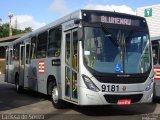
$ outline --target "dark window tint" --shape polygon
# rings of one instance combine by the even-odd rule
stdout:
[[[36,37],[32,37],[31,42],[31,46],[30,55],[31,59],[35,59],[36,53]]]
[[[51,30],[50,30],[49,34],[49,38],[48,51],[48,56],[51,57],[56,57],[60,56],[61,41],[61,28],[56,28]]]
[[[45,32],[43,33],[38,36],[37,45],[37,53],[36,54],[37,58],[42,58],[46,57],[47,45],[47,34],[49,33]]]
[[[0,58],[5,58],[5,47],[0,47]]]
[[[27,44],[26,47],[26,64],[30,64],[30,44]]]
[[[72,64],[73,68],[76,70],[77,70],[78,60],[78,54],[77,56],[78,52],[77,49],[78,51],[78,38],[77,31],[74,31],[73,34],[73,44],[72,48],[73,50],[73,54],[72,59],[73,57]]]
[[[13,50],[14,60],[19,60],[20,47],[20,43],[18,43],[14,45]]]
[[[70,65],[70,38],[71,40],[70,36],[71,38],[70,33],[69,33],[67,34],[66,35],[66,49],[65,53],[66,51],[65,56],[66,54],[65,58],[66,64]]]

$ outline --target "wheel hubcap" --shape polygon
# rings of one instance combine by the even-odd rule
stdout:
[[[58,91],[57,87],[54,87],[52,91],[52,99],[54,103],[58,103]]]

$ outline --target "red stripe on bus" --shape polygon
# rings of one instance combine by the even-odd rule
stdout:
[[[160,80],[160,78],[154,78],[154,80]]]
[[[40,74],[44,74],[44,72],[39,72],[41,71],[37,72]]]
[[[154,66],[154,69],[160,69],[160,66]]]

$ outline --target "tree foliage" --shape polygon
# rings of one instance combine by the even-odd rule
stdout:
[[[6,23],[1,26],[0,27],[0,38],[7,37],[9,36],[9,25],[10,24]],[[12,28],[12,35],[22,34],[23,33],[27,33],[32,31],[32,28],[31,27],[27,27],[27,28],[24,29],[26,30],[23,30]]]

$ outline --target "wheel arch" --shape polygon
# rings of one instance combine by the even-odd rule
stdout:
[[[55,76],[53,75],[49,75],[47,79],[47,95],[51,95],[51,93],[49,93],[49,88],[48,90],[49,86],[49,83],[52,82],[56,84],[57,86],[57,81]]]

